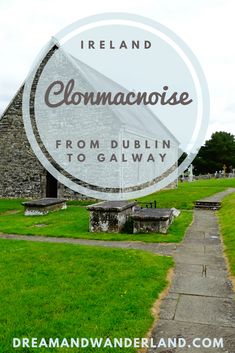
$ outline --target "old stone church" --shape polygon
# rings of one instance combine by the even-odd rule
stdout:
[[[28,141],[24,127],[22,112],[22,102],[24,86],[23,84],[0,118],[0,197],[5,198],[15,197],[20,198],[34,198],[55,197],[71,199],[84,197],[63,185],[59,182],[44,168],[35,155]],[[53,42],[50,51],[48,51],[40,65],[46,60],[51,50],[57,50],[58,48]],[[104,78],[97,72],[93,70],[91,77],[95,77],[98,81]],[[157,119],[157,124],[162,128],[161,124]],[[109,83],[109,82],[105,76],[105,80]],[[173,183],[171,187],[177,185]]]

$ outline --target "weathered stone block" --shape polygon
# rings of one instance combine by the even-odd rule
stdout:
[[[138,210],[131,215],[133,222],[133,233],[161,233],[166,234],[168,229],[174,218],[172,209],[158,209],[148,208],[145,208]]]
[[[87,208],[90,212],[90,219],[89,228],[90,232],[120,232],[124,230],[127,222],[137,202],[121,201],[106,201],[102,202],[88,206]]]
[[[25,209],[24,213],[26,216],[45,215],[51,212],[65,209],[67,208],[66,201],[65,199],[49,198],[45,198],[43,199],[38,200],[23,202],[22,204],[24,205]]]

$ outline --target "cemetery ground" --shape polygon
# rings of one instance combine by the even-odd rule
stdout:
[[[170,208],[174,207],[181,210],[181,214],[173,223],[165,236],[161,234],[127,234],[123,233],[119,234],[111,233],[90,233],[88,229],[89,225],[89,214],[85,206],[95,202],[83,201],[72,201],[68,202],[68,209],[60,212],[56,212],[43,216],[35,216],[25,217],[23,213],[23,207],[20,202],[24,200],[14,199],[9,200],[4,199],[0,200],[0,233],[17,234],[36,235],[62,237],[92,239],[94,240],[139,241],[153,243],[178,243],[182,240],[186,230],[192,221],[192,210],[194,206],[194,201],[207,197],[224,190],[229,187],[235,187],[235,179],[213,179],[211,180],[197,181],[190,183],[179,183],[178,189],[166,190],[145,197],[139,200],[147,202],[157,200],[157,207],[162,208]]]
[[[171,256],[161,256],[140,250],[130,250],[68,244],[0,239],[0,271],[1,275],[0,288],[1,305],[0,310],[0,353],[16,351],[11,346],[11,337],[145,337],[155,320],[150,310],[156,300],[167,285],[167,276],[174,263]],[[70,201],[68,209],[44,216],[24,217],[20,200],[0,200],[0,233],[37,235],[59,237],[84,238],[108,240],[127,240],[134,243],[156,242],[180,243],[193,218],[193,202],[235,186],[235,179],[218,179],[179,184],[179,189],[161,191],[141,199],[147,202],[157,199],[157,207],[176,207],[183,212],[173,223],[167,235],[159,234],[138,235],[124,234],[88,234],[88,213],[85,208],[86,202]],[[221,210],[217,212],[221,231],[230,268],[231,276],[235,276],[235,193],[224,198]],[[165,334],[172,338],[176,333],[177,321],[165,320],[160,316],[159,329],[166,328]],[[190,236],[176,256],[176,281],[183,276],[178,277],[181,266],[177,261],[183,254],[186,245],[191,249],[191,240]],[[163,315],[169,316],[176,300],[170,290],[170,299],[166,298],[165,304],[171,303],[167,310],[163,303]],[[193,274],[190,269],[196,270],[198,265],[189,265],[189,270],[185,269],[184,277],[194,278],[201,283],[202,277]],[[100,348],[98,352],[135,352],[134,348],[119,349]],[[189,330],[198,329],[202,326],[190,322],[186,324]],[[42,352],[53,351],[67,352],[72,350],[64,348],[60,350],[56,349],[41,349]],[[203,222],[207,223],[207,214],[213,215],[214,211],[206,211]],[[34,352],[32,348],[16,350],[20,352]],[[207,299],[210,302],[224,301],[215,297]],[[195,290],[209,291],[211,287],[195,288]],[[193,258],[193,251],[186,260],[191,262]],[[190,312],[189,320],[194,317],[195,312]],[[212,278],[203,283],[211,285]],[[198,295],[192,295],[194,300],[198,301]],[[222,259],[218,257],[219,262],[216,267],[220,266]],[[204,311],[211,320],[208,309]],[[217,331],[222,332],[219,327],[213,326]],[[89,352],[98,351],[89,348]],[[226,331],[231,337],[230,329]],[[197,231],[192,236],[197,236]],[[178,329],[182,329],[181,323]]]
[[[152,324],[151,306],[167,284],[166,278],[168,270],[173,264],[173,260],[169,257],[157,256],[143,251],[129,250],[121,250],[61,244],[54,244],[0,240],[1,255],[0,260],[1,279],[0,284],[0,296],[1,300],[0,313],[0,352],[32,352],[36,349],[25,348],[13,349],[11,345],[13,337],[65,338],[78,337],[93,338],[98,337],[109,338],[116,337],[145,337],[146,333]],[[40,352],[70,352],[75,350],[67,349],[40,348]],[[97,350],[101,352],[113,352],[111,348]],[[80,351],[96,352],[97,349],[84,349]],[[134,348],[128,348],[124,352],[134,352]],[[122,348],[113,350],[117,352],[123,352]]]

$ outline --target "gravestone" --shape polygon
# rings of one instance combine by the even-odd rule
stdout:
[[[193,176],[194,178],[193,171],[193,165],[191,164],[188,169],[188,181],[191,182],[193,181]]]
[[[24,202],[22,204],[25,208],[24,214],[27,216],[44,215],[48,214],[50,212],[61,210],[67,208],[66,201],[65,199],[49,198],[43,198],[43,199]]]
[[[208,199],[204,199],[202,200],[198,200],[194,202],[196,210],[197,209],[202,209],[211,210],[215,211],[220,209],[221,207],[221,201],[215,201]]]
[[[174,217],[174,210],[172,209],[159,209],[149,208],[145,208],[134,212],[131,216],[133,221],[133,233],[159,233],[166,234],[169,227],[173,221]]]
[[[106,201],[88,206],[87,207],[90,213],[90,217],[89,228],[90,232],[106,232],[111,233],[113,232],[118,233],[124,231],[127,223],[131,214],[134,209],[135,205],[137,204],[136,201],[131,202],[129,201]]]

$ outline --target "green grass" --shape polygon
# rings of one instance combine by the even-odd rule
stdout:
[[[25,217],[23,214],[23,208],[20,203],[20,200],[0,200],[0,232],[5,233],[13,233],[18,234],[66,237],[83,238],[101,240],[126,240],[150,242],[179,242],[182,240],[186,230],[192,221],[192,210],[195,200],[207,197],[213,194],[224,190],[229,187],[235,187],[235,179],[213,179],[209,180],[203,180],[190,183],[179,183],[178,189],[167,190],[163,190],[159,192],[145,197],[139,200],[147,202],[157,200],[157,207],[174,207],[183,210],[180,216],[174,222],[170,228],[167,235],[157,234],[137,234],[139,235],[127,234],[89,233],[88,229],[89,219],[88,212],[85,207],[91,201],[70,201],[68,209],[60,212],[56,212],[45,216],[37,216]]]
[[[167,284],[166,275],[173,262],[171,257],[158,256],[143,251],[112,249],[61,244],[38,243],[19,241],[0,240],[0,339],[0,353],[23,352],[97,352],[97,349],[44,349],[35,349],[29,348],[15,349],[11,347],[13,337],[63,338],[78,337],[111,337],[144,337],[154,321],[150,310],[153,304]],[[99,349],[99,352],[135,352],[134,348],[122,349],[107,349]]]
[[[22,210],[22,207],[21,202],[24,200],[22,199],[0,199],[0,215],[5,212],[13,210]]]
[[[23,208],[20,203],[16,204],[15,201],[11,205],[11,200],[0,200],[0,206],[2,202],[6,210],[7,206],[9,211],[6,211],[0,215],[0,232],[7,233],[31,235],[35,235],[65,237],[81,238],[101,240],[128,240],[150,242],[180,242],[184,235],[186,229],[192,221],[192,212],[188,211],[183,212],[174,222],[170,228],[168,235],[156,234],[137,234],[137,235],[121,233],[122,234],[110,233],[90,233],[88,229],[89,225],[89,214],[85,207],[69,205],[67,210],[56,212],[43,216],[34,216],[26,217],[23,213]],[[14,210],[18,210],[18,213],[10,213]]]
[[[157,193],[149,195],[140,199],[142,201],[146,202],[156,200],[157,202],[157,207],[174,207],[180,209],[193,209],[194,205],[194,201],[210,196],[214,194],[222,191],[230,187],[235,187],[235,178],[229,179],[217,179],[203,180],[195,181],[190,183],[186,182],[182,183],[179,182],[178,188],[171,190],[163,190]]]
[[[210,196],[214,194],[225,190],[230,187],[235,187],[235,178],[228,178],[224,179],[212,179],[195,181],[190,183],[186,182],[178,184],[178,188],[174,189],[166,190],[162,190],[158,192],[148,195],[139,199],[139,201],[144,202],[151,202],[155,200],[157,201],[157,207],[169,208],[174,207],[180,209],[185,209],[190,210],[194,208],[194,201]],[[90,204],[92,201],[78,201],[71,201],[68,203],[75,205],[83,205],[83,203]]]
[[[223,237],[224,241],[226,254],[228,258],[230,265],[232,275],[235,276],[235,193],[233,193],[225,198],[222,202],[222,207],[218,213],[219,217],[220,227]]]

